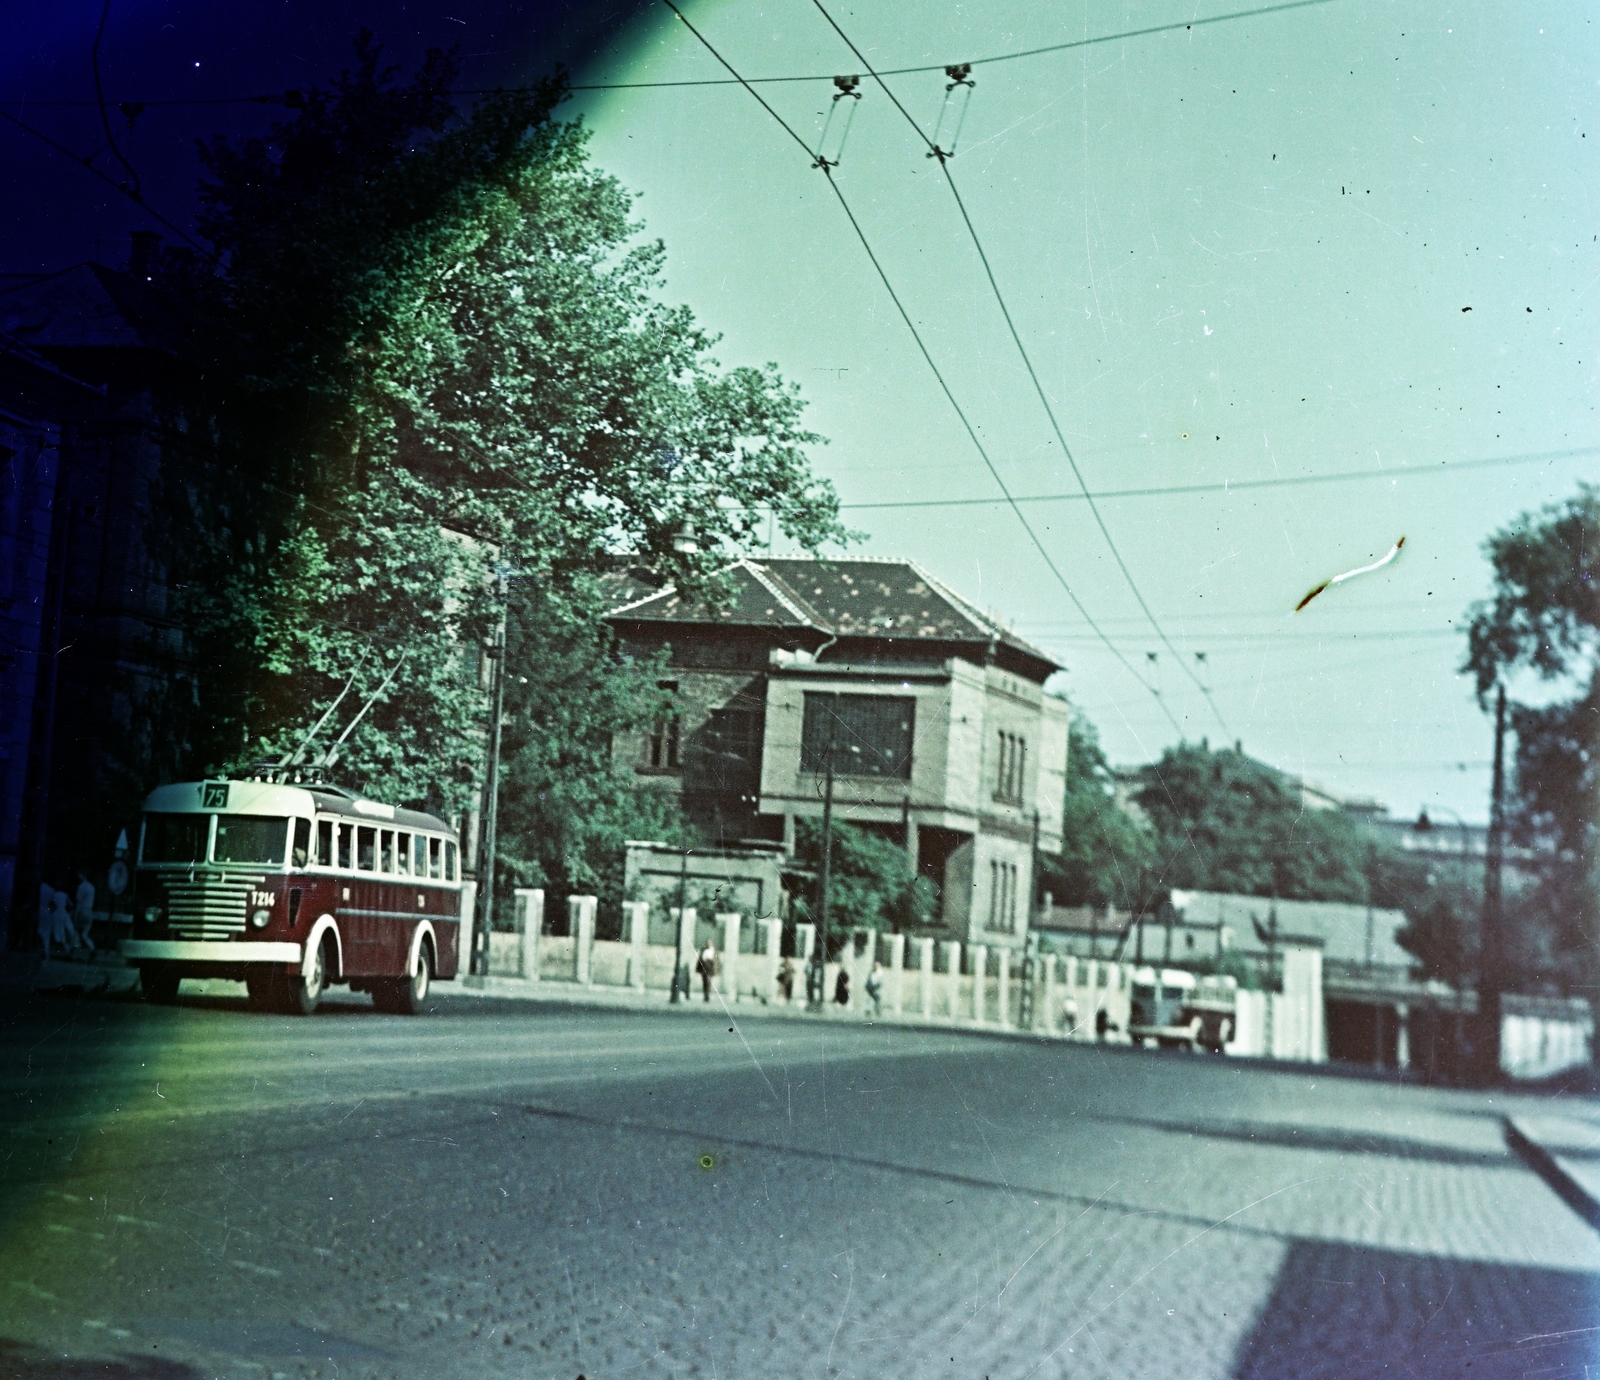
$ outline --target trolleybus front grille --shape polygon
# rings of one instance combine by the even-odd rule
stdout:
[[[167,883],[169,928],[175,937],[191,940],[223,940],[246,930],[250,892],[265,883],[262,876],[211,875],[187,880],[174,880]]]

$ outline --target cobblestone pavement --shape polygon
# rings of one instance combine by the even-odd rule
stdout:
[[[1286,1072],[1235,1061],[866,1026],[736,1021],[715,1008],[650,1014],[444,1000],[426,1020],[387,1018],[352,1000],[296,1022],[218,999],[179,1009],[35,996],[2,1017],[5,1176],[0,1191],[0,1376],[219,1376],[814,1377],[1495,1377],[1600,1375],[1600,1238],[1504,1148],[1499,1118],[1532,1100],[1397,1086],[1318,1070]]]

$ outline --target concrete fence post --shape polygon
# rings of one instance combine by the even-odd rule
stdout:
[[[669,909],[669,915],[675,916],[677,922],[673,984],[683,984],[685,1000],[692,994],[692,969],[695,946],[697,915],[695,908],[674,908]]]
[[[947,1007],[949,1020],[952,1024],[959,1020],[962,960],[962,944],[958,941],[946,941],[945,946],[947,969]]]
[[[999,980],[998,984],[997,1023],[1003,1027],[1009,1027],[1010,1023],[1008,994],[1012,965],[1012,951],[1008,948],[999,948],[997,952]]]
[[[1040,964],[1043,989],[1040,1005],[1040,1017],[1035,1022],[1035,1029],[1054,1033],[1058,1028],[1054,1015],[1056,975],[1056,956],[1052,954],[1041,955]]]
[[[756,920],[756,925],[762,952],[760,971],[762,975],[761,991],[769,1003],[777,1003],[779,996],[777,978],[781,963],[781,953],[782,922],[775,918]]]
[[[972,1018],[975,1023],[984,1023],[986,1019],[986,985],[988,953],[988,945],[976,945],[971,947],[974,980],[972,1008]]]
[[[519,976],[533,982],[539,981],[539,939],[542,932],[545,894],[542,888],[519,888],[514,890],[514,914],[520,942]]]
[[[630,902],[623,905],[625,936],[629,945],[628,970],[627,984],[635,990],[643,990],[646,982],[646,971],[649,913],[649,904],[645,902]]]
[[[597,898],[593,896],[568,896],[569,932],[574,938],[575,964],[575,979],[579,986],[590,986],[590,963],[597,905]]]
[[[933,952],[934,941],[929,938],[914,938],[912,942],[916,959],[916,965],[918,972],[918,1013],[925,1018],[931,1016],[931,999]]]
[[[715,917],[719,932],[720,950],[718,987],[727,999],[737,1001],[739,994],[738,975],[740,954],[739,950],[742,916],[737,913],[720,913]]]
[[[889,958],[889,968],[893,981],[891,997],[891,1012],[897,1016],[903,1014],[904,962],[906,936],[898,933],[888,936]]]

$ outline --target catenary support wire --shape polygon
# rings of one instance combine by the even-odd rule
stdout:
[[[990,289],[1057,441],[1087,501],[1104,540],[1135,599],[1164,647],[1173,654],[1192,683],[1199,689],[1224,732],[1231,731],[1211,693],[1175,647],[1151,609],[1125,561],[1094,499],[1060,426],[1052,406],[1010,312],[986,252],[949,168],[950,153],[937,145],[926,134],[860,50],[830,14],[820,0],[813,0],[813,4],[884,92],[926,146],[929,155],[937,160],[985,273]]]

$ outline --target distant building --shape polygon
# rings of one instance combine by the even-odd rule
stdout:
[[[609,621],[624,644],[642,654],[669,648],[668,688],[678,708],[648,732],[613,747],[646,784],[678,794],[687,813],[715,839],[779,841],[793,855],[797,820],[820,820],[828,758],[834,763],[834,816],[869,828],[905,847],[917,872],[937,887],[941,928],[954,939],[1020,947],[1027,930],[1034,850],[1060,850],[1069,707],[1042,687],[1059,665],[908,560],[739,560],[725,572],[732,594],[720,610],[689,602],[641,569],[619,577]]]

